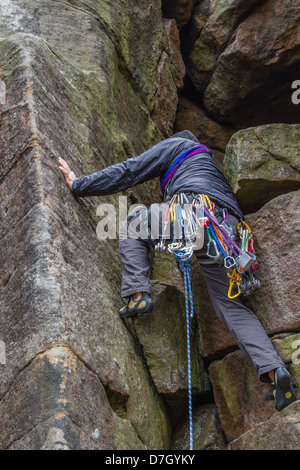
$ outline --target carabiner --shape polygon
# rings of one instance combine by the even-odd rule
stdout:
[[[217,259],[220,257],[221,253],[217,246],[217,244],[215,240],[213,239],[207,243],[207,248],[206,255],[211,258],[213,259]]]
[[[228,257],[224,258],[224,267],[227,269],[234,268],[232,267],[236,266],[236,262],[234,258],[231,256],[226,256]],[[228,263],[232,262],[231,263],[231,264]]]
[[[228,275],[230,281],[229,284],[228,294],[228,298],[233,299],[237,297],[241,294],[240,285],[240,277],[235,268],[232,272],[232,274],[228,273],[227,272],[227,277]],[[232,288],[236,285],[238,289],[238,290],[237,294],[233,295],[232,294]]]

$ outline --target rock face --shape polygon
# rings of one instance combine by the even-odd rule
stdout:
[[[229,182],[234,189],[244,213],[254,212],[270,200],[281,194],[300,189],[300,152],[299,148],[300,132],[300,125],[290,125],[274,124],[238,131],[227,145],[224,161],[224,172]]]
[[[272,416],[277,415],[277,418],[280,422],[280,413],[275,411],[273,401],[266,401],[266,397],[271,393],[270,385],[258,381],[255,372],[243,357],[239,350],[227,355],[224,359],[212,362],[210,366],[210,376],[213,386],[215,399],[218,407],[221,426],[229,442],[237,438],[250,430],[256,429],[259,423],[269,420]],[[290,350],[288,356],[290,364],[293,352],[292,345],[300,335],[293,335],[292,341],[289,341]],[[299,381],[299,365],[296,369],[291,371],[291,375],[293,382]],[[280,344],[273,343],[280,352]],[[292,410],[290,415],[293,416]]]
[[[291,450],[298,449],[299,437],[299,402],[295,402],[286,409],[283,410],[281,414],[277,414],[273,416],[268,420],[259,424],[254,430],[247,432],[237,439],[232,441],[230,445],[230,450]]]
[[[300,58],[299,29],[300,6],[298,2],[273,0],[261,2],[256,0],[221,0],[206,21],[189,53],[188,72],[193,84],[202,96],[203,102],[208,111],[218,120],[237,125],[256,125],[268,122],[296,122],[299,112],[291,101],[291,78],[295,81]]]
[[[162,53],[158,64],[157,85],[157,90],[155,94],[155,99],[154,108],[151,114],[152,118],[165,137],[170,137],[173,133],[173,123],[176,117],[176,113],[178,100],[178,90],[182,88],[186,69],[180,51],[180,42],[179,35],[175,20],[169,20],[165,19],[163,22],[164,30],[166,37],[166,49]]]
[[[184,295],[176,288],[172,285],[160,283],[152,285],[152,290],[153,300],[156,306],[153,313],[145,318],[137,318],[133,320],[136,333],[143,350],[144,355],[157,390],[161,394],[166,398],[172,400],[187,396],[186,363],[186,335],[182,333],[185,331],[185,312]],[[192,324],[191,346],[192,368],[193,373],[192,380],[193,394],[197,395],[210,391],[210,386],[208,377],[204,368],[203,362],[199,358],[198,345],[195,324]],[[172,335],[168,334],[172,329]]]
[[[1,228],[3,268],[1,291],[1,339],[6,343],[6,365],[1,365],[1,427],[7,430],[1,437],[1,448],[54,446],[49,436],[61,434],[60,442],[71,449],[89,446],[96,448],[168,448],[170,436],[164,401],[149,384],[149,378],[132,337],[116,313],[120,304],[119,296],[120,268],[116,241],[98,241],[95,230],[97,224],[96,207],[100,200],[75,201],[57,170],[57,157],[63,154],[77,173],[90,172],[133,153],[139,153],[160,134],[150,117],[156,89],[157,64],[164,41],[162,21],[156,1],[139,11],[145,20],[149,14],[149,32],[143,31],[142,18],[138,20],[146,49],[134,50],[137,41],[123,43],[117,36],[122,28],[131,37],[135,26],[128,18],[135,17],[132,10],[122,14],[122,24],[108,26],[108,21],[120,21],[121,15],[103,8],[102,2],[93,2],[89,6],[41,2],[7,2],[1,9],[1,57],[2,79],[6,85],[6,98],[1,117],[1,212],[3,216]],[[85,383],[92,402],[98,386],[98,399],[89,405],[94,420],[72,426],[71,410],[62,410],[60,403],[65,402],[75,409],[78,398],[76,376],[78,369],[78,380]],[[125,77],[124,70],[138,72],[134,60],[139,62],[140,76],[130,80]],[[103,424],[108,420],[115,429],[103,436]],[[142,71],[144,54],[148,55],[147,79]],[[139,404],[137,408],[133,406],[136,423],[129,419],[131,403]],[[148,433],[150,420],[161,430]],[[56,357],[64,345],[64,358]],[[146,54],[149,43],[155,46]],[[116,197],[109,200],[117,205]],[[112,9],[121,6],[114,3]],[[135,128],[130,124],[136,120]]]
[[[209,404],[205,405],[200,405],[195,409],[193,414],[194,426],[194,445],[195,449],[208,450],[222,450],[226,449],[226,440],[220,426],[217,409],[214,404]],[[171,448],[175,450],[189,450],[189,423],[187,420],[180,423],[173,435],[172,445]]]
[[[31,364],[19,373],[12,390],[8,392],[2,400],[3,419],[7,423],[2,434],[2,446],[15,450],[24,449],[64,450],[81,449],[91,449],[95,450],[100,448],[122,449],[135,448],[144,450],[145,447],[129,420],[123,419],[114,412],[108,399],[104,388],[96,374],[89,370],[69,348],[62,346],[58,346],[50,349],[34,358]]]
[[[183,281],[172,256],[152,254],[151,275],[155,308],[152,315],[123,321],[119,318],[121,270],[117,239],[97,239],[97,206],[105,202],[119,208],[118,194],[103,198],[75,199],[65,183],[56,163],[59,156],[65,158],[77,175],[88,174],[141,152],[173,132],[188,128],[213,149],[218,162],[223,168],[241,203],[254,234],[262,288],[246,301],[258,316],[289,369],[294,382],[299,381],[300,340],[298,275],[299,227],[299,128],[295,117],[299,109],[291,103],[286,79],[299,66],[298,3],[289,1],[176,1],[142,0],[130,2],[98,0],[54,2],[43,0],[4,0],[0,6],[0,209],[1,213],[0,246],[2,265],[0,284],[0,449],[35,450],[81,449],[142,450],[188,449],[186,336]],[[299,401],[280,413],[263,396],[271,392],[268,384],[259,383],[251,366],[244,360],[233,339],[213,311],[199,265],[193,260],[192,279],[196,313],[192,323],[192,372],[195,449],[298,449]],[[160,201],[157,180],[127,191],[128,205]]]
[[[197,0],[162,0],[162,7],[163,15],[167,18],[175,18],[180,30],[185,24],[187,24],[190,19],[193,9],[194,5],[201,2]]]
[[[251,307],[258,315],[270,334],[286,331],[300,331],[300,324],[298,307],[300,299],[299,289],[296,278],[300,268],[299,261],[293,254],[299,250],[299,224],[294,222],[299,220],[300,191],[296,191],[279,196],[269,202],[257,212],[248,216],[248,220],[256,237],[256,252],[261,264],[257,277],[261,279],[262,286],[255,295],[249,298],[248,302]],[[274,227],[276,236],[274,238]]]

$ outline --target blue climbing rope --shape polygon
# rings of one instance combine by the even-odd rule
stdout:
[[[190,275],[191,267],[190,259],[186,260],[181,259],[180,255],[176,255],[176,258],[179,262],[179,267],[184,276],[185,294],[186,319],[187,331],[187,351],[188,373],[188,387],[189,409],[189,426],[190,446],[190,450],[193,450],[193,430],[192,407],[192,388],[191,365],[190,336],[190,318],[192,318],[194,313],[194,309],[192,292],[191,281]]]

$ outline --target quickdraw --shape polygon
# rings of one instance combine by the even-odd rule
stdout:
[[[260,282],[254,278],[253,272],[258,266],[254,249],[252,231],[248,224],[244,220],[237,225],[237,233],[239,237],[239,244],[235,242],[232,228],[227,221],[228,217],[228,213],[223,209],[223,221],[219,223],[214,213],[214,206],[206,195],[201,195],[204,204],[203,213],[209,220],[207,227],[207,231],[209,240],[206,255],[215,261],[221,264],[223,260],[224,267],[229,270],[228,274],[229,282],[228,297],[232,299],[237,297],[241,294],[248,295],[255,289],[260,287]],[[233,287],[237,287],[237,293],[232,293]]]
[[[167,242],[170,233],[169,224],[172,224],[175,234],[173,242],[182,242],[186,248],[198,249],[195,244],[196,240],[200,237],[204,238],[203,231],[203,226],[206,230],[208,239],[206,253],[207,258],[213,263],[223,264],[228,271],[229,284],[228,293],[228,298],[234,298],[241,294],[248,295],[255,289],[260,287],[260,282],[249,274],[257,269],[258,265],[254,249],[252,231],[248,224],[244,221],[239,222],[236,230],[239,240],[235,241],[237,237],[228,221],[228,211],[222,208],[222,222],[219,222],[215,214],[215,207],[207,195],[203,194],[195,195],[191,204],[184,192],[173,196],[168,203],[168,208],[165,216],[163,232],[159,242],[155,247],[158,250],[166,251]],[[237,293],[233,294],[233,287],[237,288]]]
[[[203,226],[198,212],[200,208],[200,204],[191,204],[184,193],[180,193],[173,196],[168,203],[164,218],[162,233],[159,240],[155,245],[155,250],[166,251],[170,239],[171,225],[173,229],[173,242],[181,242],[184,240],[185,247],[191,247],[196,248],[196,240],[201,238],[201,234]]]

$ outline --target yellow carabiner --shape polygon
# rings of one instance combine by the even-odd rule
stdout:
[[[239,233],[239,230],[242,224],[244,225],[242,226],[245,226],[249,233],[249,236],[251,232],[252,234],[252,231],[249,225],[244,221],[243,222],[239,222],[237,225],[237,230]]]
[[[170,205],[170,216],[171,222],[174,222],[176,218],[176,209],[177,193],[173,198],[173,199]]]
[[[212,210],[212,204],[209,198],[206,194],[201,194],[201,195],[206,206],[211,210]]]
[[[236,269],[235,268],[232,272],[232,274],[228,273],[227,272],[227,277],[228,275],[230,282],[229,280],[228,298],[233,299],[239,296],[241,292],[239,288],[240,283]],[[232,295],[232,289],[234,286],[235,284],[238,288],[238,293],[234,295]]]

